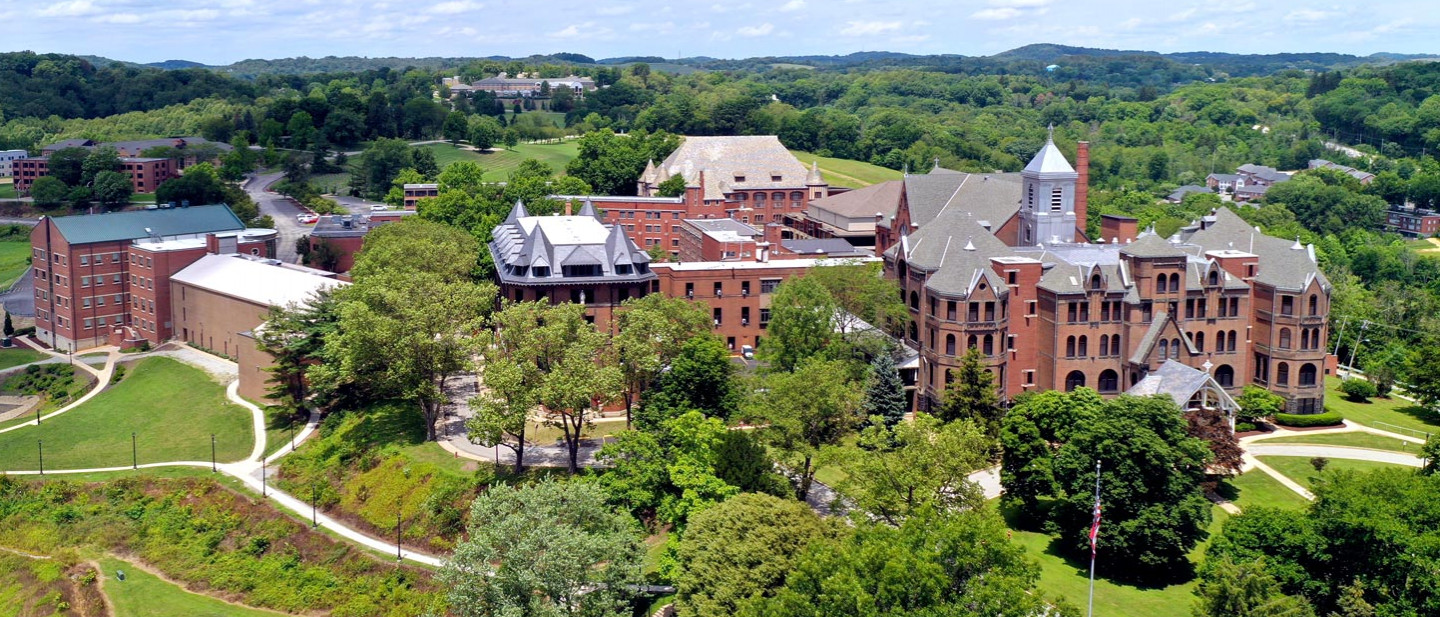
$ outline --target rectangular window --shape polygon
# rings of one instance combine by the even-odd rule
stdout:
[[[713,324],[716,326],[721,326],[723,319],[723,312],[721,307],[717,307],[712,310]]]
[[[1281,296],[1281,314],[1289,316],[1294,314],[1294,296]]]
[[[82,287],[89,287],[91,283],[91,277],[87,276],[82,276]]]
[[[771,313],[769,308],[760,308],[759,311],[760,327],[763,329],[767,327],[770,320]]]
[[[80,265],[89,265],[89,255],[80,255]]]
[[[946,319],[950,321],[955,321],[957,318],[957,301],[947,301],[947,308]]]
[[[770,294],[774,292],[781,282],[781,279],[763,279],[760,281],[761,285],[761,294]]]

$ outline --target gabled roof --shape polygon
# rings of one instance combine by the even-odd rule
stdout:
[[[1240,250],[1259,256],[1259,267],[1254,280],[1259,283],[1287,291],[1300,292],[1307,288],[1311,282],[1317,280],[1324,289],[1330,289],[1330,283],[1318,266],[1312,247],[1301,245],[1295,241],[1266,235],[1251,226],[1228,208],[1220,208],[1215,213],[1215,221],[1205,229],[1196,232],[1187,239],[1189,243],[1199,246],[1204,250]]]
[[[625,272],[617,271],[617,265],[649,264],[650,258],[616,225],[606,225],[591,215],[557,216],[514,216],[523,212],[523,205],[517,203],[507,221],[495,227],[489,247],[502,282],[535,284],[571,282],[578,279],[587,282],[644,281],[656,276],[646,268],[635,268]],[[599,266],[598,275],[566,276],[563,266]],[[550,268],[549,273],[537,276],[533,270],[537,266]]]
[[[906,251],[905,259],[912,268],[933,271],[926,283],[927,289],[950,296],[966,296],[973,292],[980,281],[985,280],[1001,294],[1006,282],[993,270],[991,258],[1013,255],[1013,250],[980,225],[965,212],[946,216],[944,221],[922,228],[914,234],[905,236],[902,243],[888,250],[887,254],[896,255]]]
[[[880,183],[815,200],[809,202],[809,208],[821,210],[843,217],[853,219],[872,218],[879,213],[884,221],[896,214],[904,181],[894,180]]]
[[[680,173],[689,185],[699,186],[701,171],[705,172],[705,199],[718,199],[726,192],[740,190],[782,188],[787,189],[804,187],[811,172],[786,149],[776,136],[687,136],[680,146],[658,166],[657,172],[661,181]]]
[[[1207,187],[1195,185],[1185,185],[1178,188],[1167,196],[1167,200],[1180,202],[1186,196],[1191,193],[1211,193],[1212,191]]]
[[[1133,257],[1146,258],[1183,257],[1184,252],[1153,232],[1143,233],[1133,242],[1124,246],[1119,252]]]
[[[132,240],[149,237],[165,237],[201,234],[245,229],[245,225],[225,204],[214,205],[130,211],[104,214],[51,217],[50,221],[69,243],[78,244]]]
[[[988,223],[993,233],[1019,210],[1022,175],[1013,173],[979,174],[957,173],[910,175],[904,178],[905,197],[912,224],[922,227],[934,220],[943,212],[958,211],[969,212],[974,220]],[[890,224],[888,215],[880,224],[888,228]]]
[[[1162,395],[1170,397],[1182,410],[1188,407],[1191,399],[1203,388],[1210,384],[1212,392],[1218,396],[1218,408],[1230,411],[1238,410],[1239,406],[1209,373],[1188,366],[1174,360],[1168,360],[1159,367],[1130,388],[1126,393],[1135,396],[1145,396]]]
[[[1158,311],[1154,313],[1152,322],[1136,349],[1129,359],[1130,363],[1138,365],[1148,364],[1148,359],[1153,352],[1154,348],[1163,337],[1167,329],[1173,328],[1175,336],[1172,338],[1177,338],[1182,341],[1190,355],[1198,355],[1200,352],[1183,332],[1178,322],[1171,319],[1169,313],[1165,311]]]

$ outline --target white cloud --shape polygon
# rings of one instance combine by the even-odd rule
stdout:
[[[196,10],[187,10],[163,11],[157,14],[157,17],[170,20],[184,22],[209,21],[218,18],[220,14],[216,9],[198,9]]]
[[[773,32],[774,28],[773,24],[767,22],[756,26],[745,26],[737,29],[736,33],[743,37],[759,37],[768,35]]]
[[[645,23],[639,22],[633,23],[628,26],[629,30],[635,32],[643,32],[651,34],[669,34],[675,31],[676,24],[672,21],[666,21],[655,23]]]
[[[992,6],[1001,7],[1024,8],[1036,8],[1046,6],[1050,4],[1050,0],[990,0],[989,3]]]
[[[1315,23],[1338,15],[1338,13],[1327,11],[1311,9],[1299,9],[1289,13],[1284,17],[1284,21],[1295,23]]]
[[[779,10],[783,12],[792,12],[802,10],[806,5],[806,0],[790,0],[790,1],[781,6]]]
[[[430,9],[430,12],[438,14],[451,15],[469,12],[482,8],[483,4],[469,0],[450,0],[433,5]]]
[[[96,12],[97,9],[93,3],[88,0],[66,0],[49,6],[39,11],[39,15],[49,17],[69,17],[87,15]]]
[[[852,20],[848,22],[846,26],[839,30],[839,34],[846,36],[872,36],[900,30],[903,24],[899,21],[881,22]]]
[[[1015,8],[1005,7],[1000,8],[989,8],[980,10],[972,13],[971,17],[975,19],[986,20],[1005,20],[1015,18],[1025,14],[1025,12]]]
[[[134,13],[112,13],[95,17],[91,20],[98,23],[123,24],[131,24],[138,23],[142,20],[141,16]]]
[[[572,24],[563,29],[549,34],[553,38],[574,38],[580,36],[581,32],[581,26]]]

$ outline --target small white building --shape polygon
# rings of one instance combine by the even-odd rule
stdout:
[[[0,152],[0,177],[11,177],[13,174],[13,161],[29,158],[26,150],[5,150]]]

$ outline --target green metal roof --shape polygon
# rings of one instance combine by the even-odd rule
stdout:
[[[193,207],[130,211],[92,215],[81,215],[50,218],[56,229],[72,244],[82,244],[140,239],[150,236],[173,236],[242,230],[246,227],[226,204]]]

